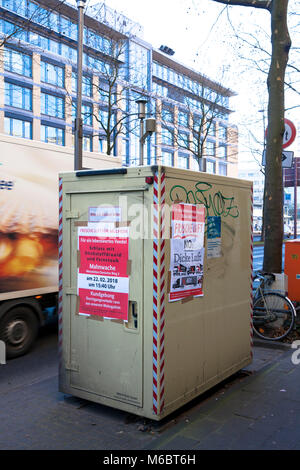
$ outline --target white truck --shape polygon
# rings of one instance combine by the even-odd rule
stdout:
[[[26,353],[32,346],[37,336],[39,328],[52,316],[57,314],[58,277],[58,174],[62,171],[72,171],[74,167],[74,152],[72,148],[64,147],[2,135],[0,135],[0,340],[5,341],[7,358],[17,357]],[[97,153],[83,152],[83,168],[101,169],[122,166],[122,159]]]

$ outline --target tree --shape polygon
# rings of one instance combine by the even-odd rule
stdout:
[[[99,70],[99,81],[93,85],[99,99],[100,105],[99,112],[93,113],[99,127],[99,135],[103,136],[105,143],[105,150],[108,155],[112,155],[117,146],[117,142],[119,138],[134,130],[138,124],[137,113],[132,112],[131,102],[135,100],[131,95],[131,86],[128,80],[128,75],[130,71],[126,63],[125,57],[127,48],[129,43],[128,38],[115,35],[110,41],[107,60],[102,62],[101,70]]]
[[[206,171],[206,160],[211,156],[215,156],[215,146],[214,142],[209,140],[209,137],[214,137],[216,133],[216,122],[223,109],[223,97],[219,90],[211,88],[212,84],[206,80],[206,83],[199,83],[197,89],[189,89],[185,86],[185,90],[180,93],[182,105],[178,107],[176,124],[174,127],[174,118],[172,108],[168,108],[165,104],[157,117],[161,122],[163,127],[162,134],[165,129],[170,133],[170,145],[172,145],[180,151],[189,152],[197,163],[200,171]],[[214,88],[217,85],[213,84]],[[232,92],[228,91],[229,95]]]
[[[19,16],[17,20],[9,21],[9,17],[7,17],[7,21],[4,26],[4,30],[2,33],[0,40],[0,48],[12,39],[17,39],[22,40],[24,32],[31,27],[32,22],[56,31],[58,26],[57,21],[58,15],[66,0],[60,0],[54,7],[43,8],[42,4],[40,5],[31,2],[27,4],[27,0],[12,0],[5,5],[8,10],[12,10],[13,12],[17,12]],[[4,14],[3,18],[6,18]]]
[[[268,131],[266,139],[266,165],[264,211],[265,221],[265,243],[263,267],[264,271],[282,273],[282,250],[283,228],[283,193],[282,170],[282,143],[284,131],[284,92],[285,74],[291,45],[291,41],[287,24],[288,0],[211,0],[229,6],[240,6],[264,9],[270,12],[271,20],[271,44],[272,48],[270,65],[268,74],[267,83],[269,97],[268,104]]]
[[[139,86],[140,90],[137,97],[132,88],[132,83],[137,83],[138,79],[132,81],[132,77],[137,71],[138,65],[136,61],[132,66],[128,62],[128,50],[130,43],[134,38],[134,34],[122,20],[122,15],[115,12],[113,19],[115,26],[118,30],[111,30],[109,38],[103,38],[104,44],[98,46],[99,52],[93,56],[92,66],[94,71],[94,78],[91,89],[91,95],[97,103],[97,106],[83,105],[82,110],[83,123],[93,126],[93,134],[101,139],[103,146],[100,150],[110,156],[115,152],[120,155],[122,151],[120,144],[121,139],[137,128],[139,124],[135,101],[143,92],[143,88]],[[108,9],[104,5],[100,4],[100,11],[97,4],[97,19],[105,24]],[[67,98],[72,107],[73,118],[76,113],[76,101],[69,94]],[[86,39],[87,43],[95,43],[96,39],[94,33],[90,31]]]

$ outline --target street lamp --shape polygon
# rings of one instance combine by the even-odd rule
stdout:
[[[84,9],[86,0],[77,0],[78,16],[78,27],[77,62],[77,104],[75,124],[75,143],[74,166],[74,170],[81,170],[82,168],[82,126],[82,84],[83,42],[83,27]]]
[[[140,120],[140,138],[139,140],[140,146],[139,165],[142,166],[144,162],[144,145],[146,138],[154,132],[156,131],[156,121],[154,118],[150,118],[146,119],[145,132],[144,131],[144,122],[146,115],[146,108],[147,100],[140,98],[142,99],[135,100],[138,105],[138,117]]]

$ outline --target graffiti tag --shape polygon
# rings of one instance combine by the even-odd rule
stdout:
[[[218,216],[235,218],[239,217],[239,210],[236,204],[233,196],[229,197],[224,196],[222,192],[213,190],[213,185],[206,182],[200,182],[195,183],[195,190],[187,190],[184,186],[178,185],[173,186],[170,191],[170,197],[172,201],[180,200],[186,203],[198,204],[204,204],[207,216]]]

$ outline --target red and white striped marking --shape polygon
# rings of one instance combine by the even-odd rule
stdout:
[[[165,230],[164,214],[165,194],[165,174],[157,172],[154,177],[153,194],[153,202],[154,206],[153,217],[153,306],[153,412],[157,414],[162,412],[164,407],[164,375],[165,353],[164,347],[165,317],[165,290],[166,286],[165,275],[165,242],[164,238]]]
[[[250,251],[251,261],[251,274],[250,279],[251,277],[250,290],[250,310],[251,308],[250,317],[250,333],[251,355],[251,359],[253,356],[253,185],[251,188],[251,227],[250,225],[251,235]]]
[[[58,341],[59,363],[59,368],[61,368],[62,362],[62,345],[63,341],[62,334],[63,336],[62,327],[62,303],[63,271],[63,249],[62,251],[63,243],[63,203],[62,205],[63,197],[63,187],[62,178],[59,178],[59,221],[58,240],[59,262],[58,272],[59,282],[59,286],[58,309]]]
[[[162,413],[164,406],[164,395],[165,391],[164,386],[164,380],[165,350],[165,310],[166,288],[166,282],[165,275],[166,277],[165,260],[165,219],[164,215],[165,207],[165,174],[162,170],[161,177],[161,192],[160,199],[161,203],[160,222],[160,231],[161,237],[160,244],[161,242],[160,251],[160,328],[159,326],[160,334],[160,413]]]

